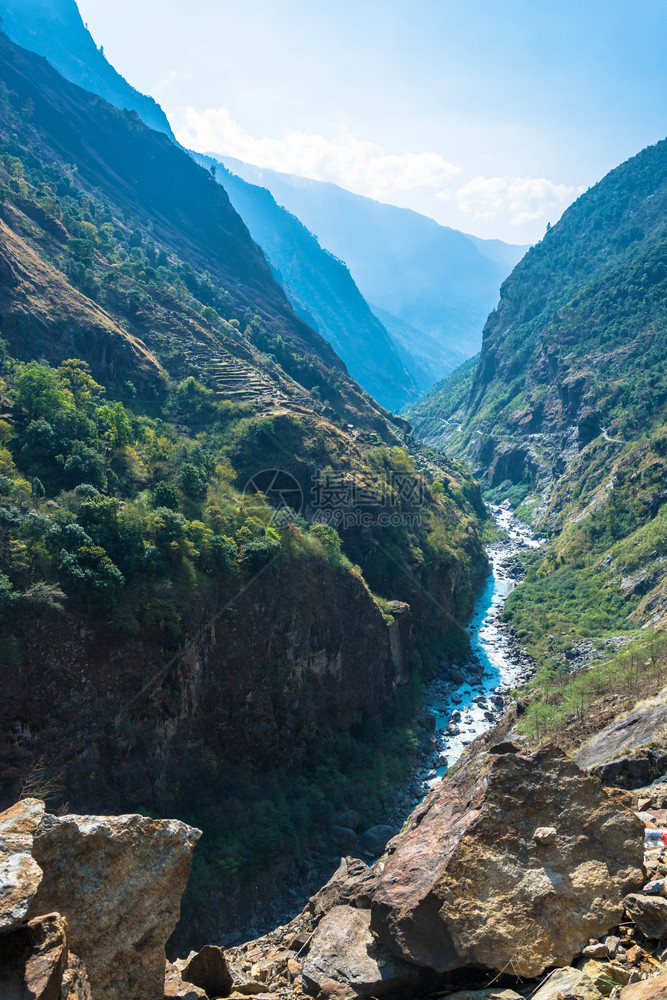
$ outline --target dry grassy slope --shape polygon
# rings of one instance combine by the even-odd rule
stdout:
[[[286,334],[331,366],[346,368],[326,342],[293,314],[281,288],[276,284],[262,253],[250,237],[246,227],[232,207],[224,189],[165,136],[148,129],[134,113],[121,112],[99,98],[65,81],[41,58],[14,45],[0,33],[0,67],[4,83],[30,105],[30,122],[35,142],[64,163],[75,163],[78,182],[88,185],[123,210],[149,224],[155,240],[178,248],[179,257],[223,283],[238,304],[280,325]]]
[[[42,357],[57,363],[70,354],[84,353],[96,374],[105,381],[116,381],[124,375],[140,381],[158,378],[160,369],[159,362],[141,340],[124,329],[102,308],[73,287],[62,273],[43,259],[0,218],[0,327],[14,354],[23,360]]]

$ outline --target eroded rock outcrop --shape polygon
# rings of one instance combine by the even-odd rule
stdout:
[[[35,833],[33,855],[44,875],[27,911],[29,917],[52,912],[60,913],[67,921],[69,945],[85,964],[95,1000],[147,1000],[163,996],[165,969],[165,945],[179,918],[181,896],[190,872],[192,852],[201,832],[174,820],[154,820],[135,815],[113,817],[53,816],[45,815]]]
[[[643,826],[632,812],[611,799],[594,779],[588,777],[559,750],[550,746],[531,754],[517,752],[487,753],[483,742],[464,757],[455,773],[437,787],[411,817],[410,825],[378,876],[372,899],[371,928],[388,948],[404,960],[442,972],[474,964],[531,978],[552,965],[568,965],[590,940],[617,925],[623,914],[622,896],[642,886]],[[536,830],[548,824],[557,830],[554,838],[535,837]]]
[[[667,687],[657,695],[637,707],[628,714],[614,720],[586,742],[573,758],[580,767],[596,776],[605,784],[628,788],[638,788],[649,783],[665,773],[667,765],[667,755],[663,749],[667,735]]]

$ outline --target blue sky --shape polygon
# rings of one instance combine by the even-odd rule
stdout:
[[[624,159],[667,134],[667,62],[664,51],[667,34],[666,0],[501,0],[355,0],[188,0],[79,0],[80,13],[112,62],[135,86],[160,100],[180,140],[199,150],[232,155],[263,166],[335,182],[362,194],[410,207],[467,232],[519,242],[536,241],[575,196]]]

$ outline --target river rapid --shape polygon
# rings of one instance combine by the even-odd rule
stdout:
[[[534,674],[535,668],[502,621],[503,607],[506,599],[521,578],[520,554],[541,544],[527,525],[515,517],[509,501],[489,507],[500,538],[486,547],[490,562],[490,572],[476,600],[472,617],[467,629],[470,636],[471,654],[465,663],[451,667],[443,666],[443,675],[430,684],[425,697],[425,709],[434,721],[434,738],[428,748],[422,749],[408,791],[411,806],[424,795],[458,759],[467,745],[478,736],[498,723],[504,712],[510,692],[528,681]]]

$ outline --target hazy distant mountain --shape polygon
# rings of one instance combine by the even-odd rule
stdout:
[[[436,381],[456,370],[466,358],[466,354],[452,349],[440,338],[424,333],[374,303],[370,303],[370,307],[389,333],[401,359],[412,374],[420,391],[427,392]]]
[[[297,313],[327,339],[344,360],[350,373],[381,404],[391,409],[399,409],[433,384],[433,378],[424,377],[419,360],[409,350],[403,351],[373,312],[357,287],[345,264],[321,247],[310,231],[292,214],[278,205],[268,189],[249,183],[229,171],[215,159],[193,153],[195,159],[208,168],[216,165],[216,176],[227,192],[233,205],[248,227],[253,238],[263,249],[278,281],[283,287]],[[456,361],[447,370],[452,370],[460,361]]]
[[[221,157],[227,166],[245,179],[269,188],[278,202],[296,215],[318,238],[322,245],[345,261],[365,298],[430,338],[424,345],[414,341],[411,350],[428,356],[433,339],[466,358],[480,350],[482,328],[488,314],[498,301],[500,286],[527,248],[506,244],[498,240],[480,240],[444,226],[413,211],[381,203],[354,194],[335,185],[256,167],[230,157]],[[432,382],[446,374],[446,369],[435,366]]]
[[[522,245],[508,244],[498,239],[484,239],[468,234],[464,234],[479,250],[482,254],[491,260],[511,270],[525,252],[529,249],[529,245]]]
[[[75,0],[0,0],[1,27],[12,41],[31,51],[43,56],[66,79],[102,97],[120,109],[128,108],[135,110],[146,124],[174,138],[167,117],[154,99],[137,91],[117,72],[104,56],[102,46],[98,49],[82,20]]]

